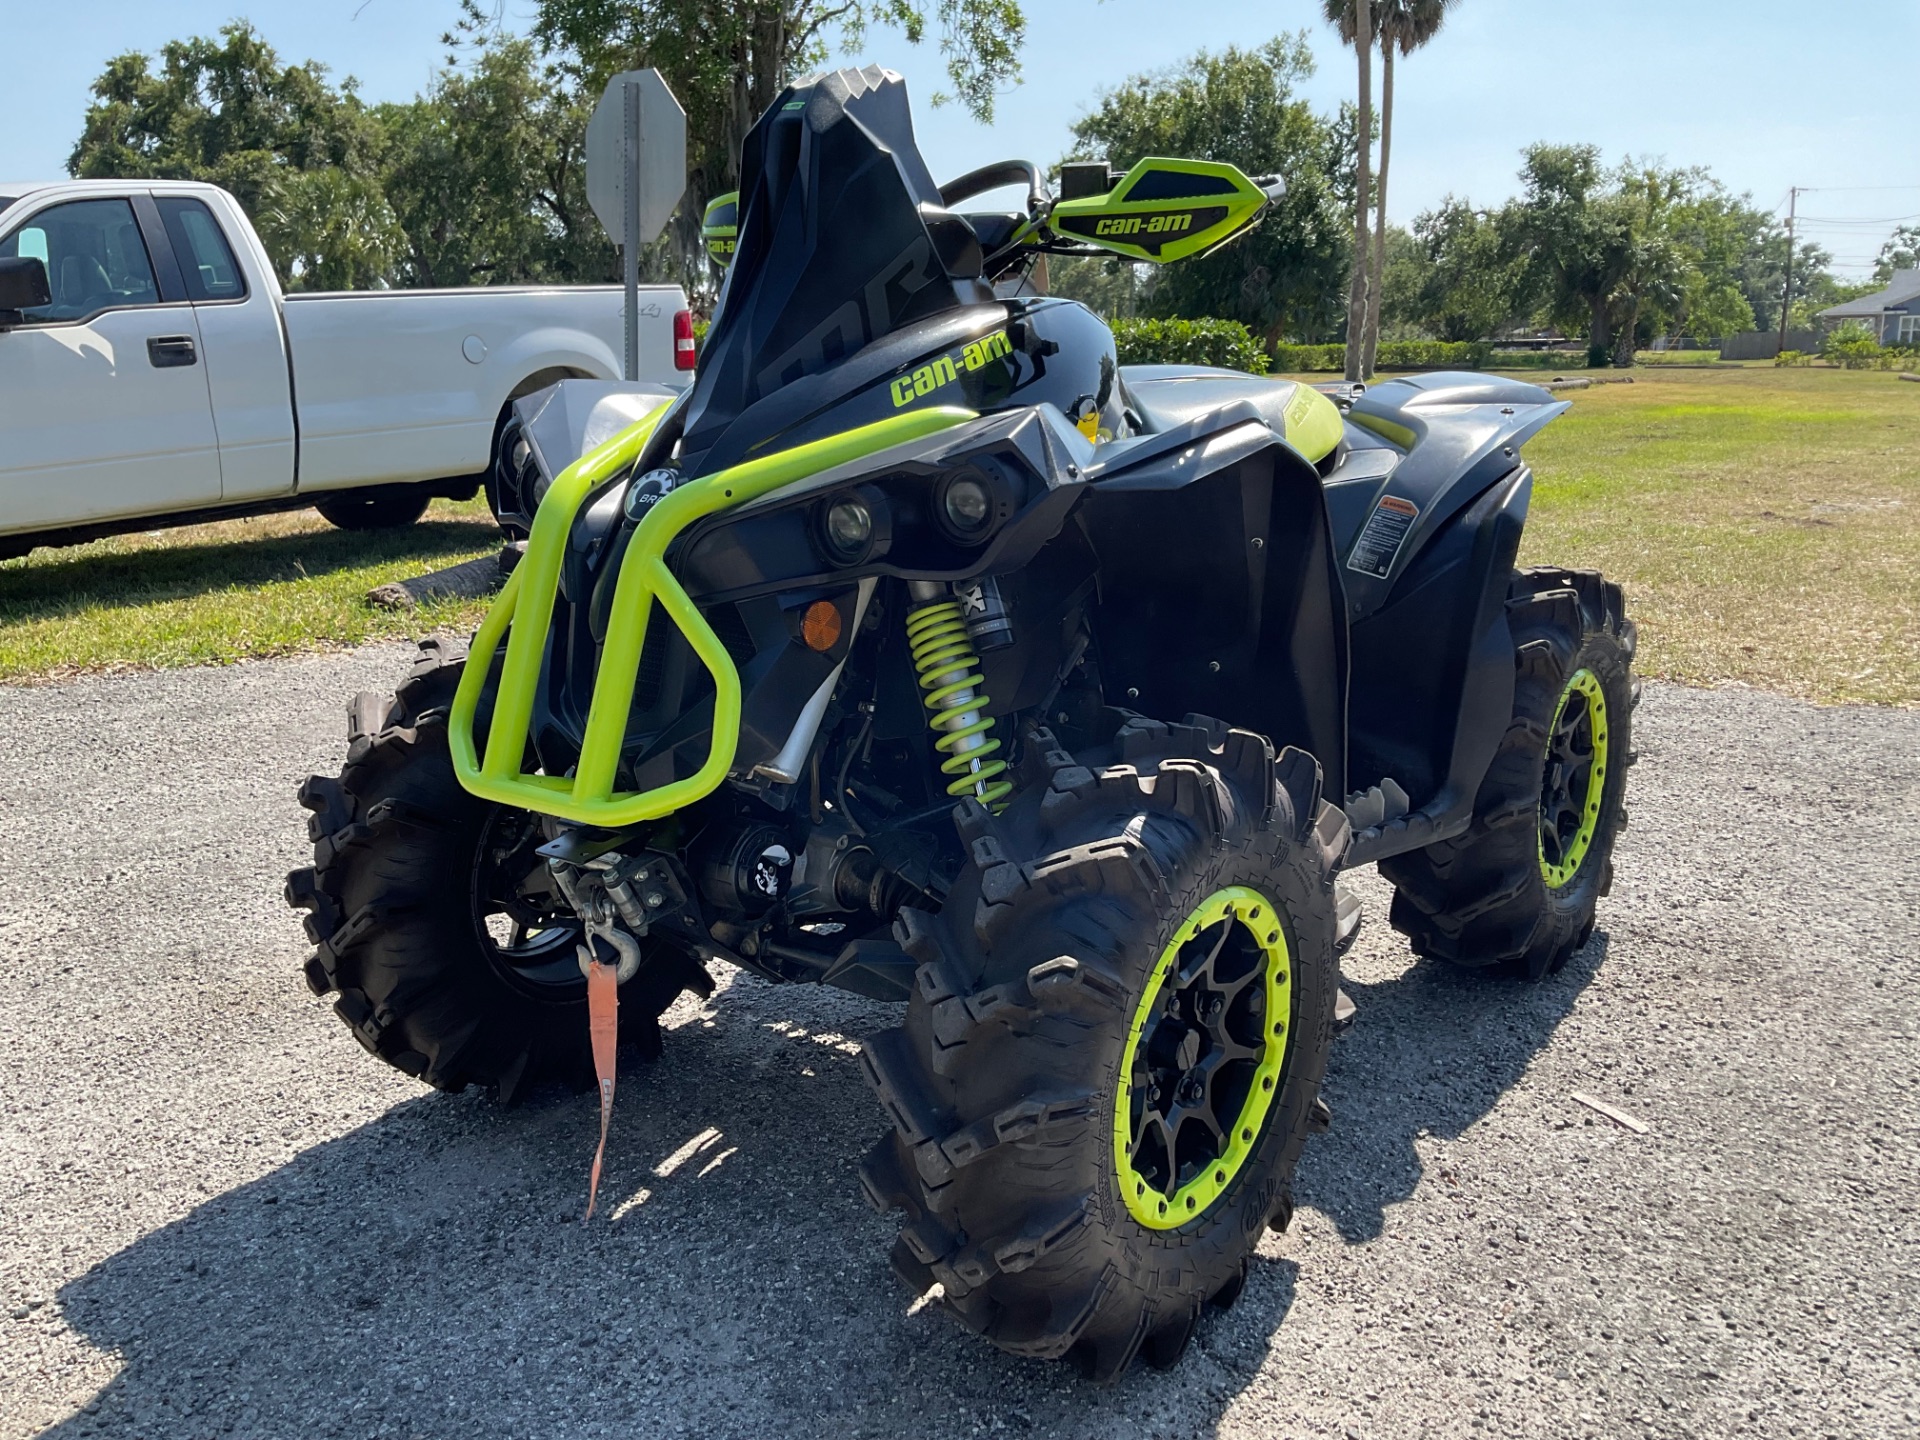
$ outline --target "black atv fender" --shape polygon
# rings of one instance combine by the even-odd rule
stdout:
[[[1350,406],[1346,428],[1347,454],[1326,479],[1327,501],[1351,620],[1359,621],[1385,607],[1416,559],[1456,515],[1516,468],[1521,445],[1570,407],[1540,387],[1521,381],[1463,371],[1400,377],[1372,386]],[[1412,510],[1406,526],[1380,523]]]
[[[1110,702],[1153,715],[1212,714],[1310,752],[1320,761],[1328,791],[1341,794],[1346,770],[1348,639],[1344,603],[1320,476],[1313,465],[1279,437],[1251,403],[1239,400],[1160,433],[1102,447],[1076,512],[1098,558],[1099,583],[1091,623]]]
[[[1339,546],[1352,642],[1350,787],[1359,792],[1390,779],[1407,793],[1411,809],[1356,833],[1348,864],[1364,864],[1449,837],[1470,824],[1473,800],[1510,717],[1514,685],[1511,635],[1504,607],[1532,492],[1532,475],[1519,458],[1521,444],[1569,407],[1535,385],[1495,377],[1449,373],[1400,378],[1375,386],[1355,403],[1348,417],[1349,454],[1326,483]]]
[[[1350,694],[1351,786],[1361,791],[1391,778],[1411,797],[1412,809],[1356,832],[1348,863],[1356,866],[1447,838],[1469,826],[1475,795],[1510,720],[1515,686],[1512,637],[1505,604],[1532,488],[1532,472],[1521,465],[1447,521],[1402,575],[1388,604],[1351,626],[1353,664]]]

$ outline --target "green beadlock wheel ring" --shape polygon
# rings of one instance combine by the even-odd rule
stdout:
[[[1598,677],[1585,668],[1575,671],[1561,694],[1549,732],[1543,771],[1538,830],[1541,873],[1549,889],[1561,889],[1574,879],[1597,834],[1606,785],[1608,755],[1608,726],[1605,694]],[[1584,786],[1578,785],[1584,771]]]
[[[1291,960],[1278,906],[1252,888],[1236,886],[1216,891],[1192,911],[1163,950],[1132,1019],[1121,1058],[1114,1113],[1114,1156],[1120,1189],[1131,1217],[1150,1229],[1170,1230],[1198,1218],[1227,1190],[1255,1148],[1280,1087],[1293,1022]]]

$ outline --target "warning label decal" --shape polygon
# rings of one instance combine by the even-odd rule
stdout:
[[[1389,575],[1399,551],[1419,511],[1418,507],[1404,498],[1389,495],[1381,498],[1367,522],[1349,557],[1348,568],[1382,579]]]

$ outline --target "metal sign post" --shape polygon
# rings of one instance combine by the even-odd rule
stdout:
[[[638,380],[638,295],[640,250],[658,236],[671,217],[685,189],[686,115],[656,69],[620,73],[610,80],[590,119],[586,140],[587,195],[597,217],[622,251],[625,294],[624,370],[627,381]]]
[[[640,232],[640,198],[639,175],[641,148],[645,138],[640,88],[636,81],[627,80],[622,83],[624,130],[624,180],[623,251],[625,295],[625,379],[630,382],[638,381],[638,236]]]

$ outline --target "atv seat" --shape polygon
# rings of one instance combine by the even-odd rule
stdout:
[[[1285,410],[1296,389],[1296,382],[1272,379],[1214,367],[1170,365],[1120,366],[1119,373],[1126,402],[1147,433],[1161,433],[1203,414],[1238,401],[1249,401],[1278,434],[1286,431]]]

